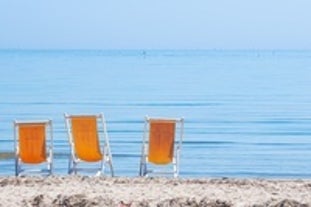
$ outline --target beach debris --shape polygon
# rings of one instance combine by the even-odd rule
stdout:
[[[282,200],[274,204],[270,204],[269,207],[309,207],[309,205],[308,204],[304,204],[297,201],[295,200],[285,199],[283,200]]]
[[[201,200],[198,205],[200,207],[229,207],[233,206],[232,204],[226,201],[221,200],[217,199],[218,200],[212,200],[212,201],[205,197],[206,198],[201,199]]]
[[[0,187],[2,187],[6,186],[10,183],[9,179],[5,178],[5,179],[0,180]]]
[[[40,207],[45,207],[49,206],[44,202],[44,196],[45,195],[42,194],[38,195],[27,201],[28,200],[23,200],[22,202],[24,207],[25,206]]]
[[[120,201],[118,205],[118,207],[131,207],[132,203],[133,202],[127,203],[122,202],[124,201]]]
[[[85,195],[81,194],[77,194],[69,196],[62,195],[58,195],[56,199],[54,199],[52,203],[54,207],[85,207],[98,206],[98,204],[95,200],[91,199],[88,199]]]
[[[149,207],[150,206],[149,201],[145,200],[144,200],[137,202],[133,202],[133,206],[131,207]]]
[[[266,202],[259,204],[253,204],[252,207],[308,207],[311,205],[307,204],[301,203],[295,200],[289,199],[277,200],[273,199]]]
[[[41,206],[45,206],[44,203],[44,195],[41,194],[37,196],[33,199],[32,204],[32,206],[39,206],[37,207]]]
[[[176,198],[172,199],[169,199],[158,203],[157,206],[158,207],[230,207],[233,205],[225,201],[219,200],[212,201],[206,198],[201,199],[203,200],[197,201],[196,199],[192,198]]]

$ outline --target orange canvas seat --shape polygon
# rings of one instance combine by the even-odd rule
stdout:
[[[74,144],[76,154],[80,159],[89,162],[93,162],[100,161],[103,157],[102,153],[101,153],[99,141],[97,131],[97,121],[95,116],[91,117],[84,117],[78,116],[76,117],[72,117],[71,121],[72,127],[72,133],[75,145]]]
[[[52,123],[49,119],[48,121],[15,121],[14,124],[15,138],[16,172],[16,177],[22,173],[35,172],[45,172],[51,175],[52,171],[52,152],[53,148],[52,133]],[[22,168],[22,164],[32,165],[46,163],[48,164],[47,169],[40,169]]]
[[[149,148],[148,161],[153,163],[156,164],[167,164],[172,162],[173,158],[174,151],[175,127],[175,121],[157,120],[150,120],[150,125],[149,144]]]
[[[78,168],[77,165],[82,162],[87,163],[99,163],[99,167],[96,167],[97,174],[100,174],[104,172],[105,166],[107,163],[110,168],[111,175],[113,176],[113,172],[111,152],[110,151],[108,135],[106,129],[106,125],[103,114],[95,115],[69,115],[65,114],[66,126],[68,134],[69,141],[71,149],[71,153],[69,163],[69,168],[68,170],[69,174],[73,173],[77,173],[78,170],[94,170],[94,168]],[[101,149],[101,140],[103,142],[103,146]]]
[[[146,176],[150,174],[173,174],[176,178],[179,173],[179,158],[183,135],[183,119],[153,118],[146,117],[145,121],[144,138],[143,136],[142,153],[140,167],[140,176]],[[150,164],[157,166],[171,166],[174,168],[170,171],[167,170],[163,171],[150,170]]]

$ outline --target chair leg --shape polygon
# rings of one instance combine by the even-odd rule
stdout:
[[[147,169],[147,165],[148,164],[144,163],[143,168],[143,176],[146,176],[148,173]]]
[[[109,159],[109,165],[112,178],[113,176],[114,178],[114,172],[112,163]]]
[[[49,159],[48,160],[49,164],[48,169],[49,167],[49,173],[50,175],[53,174],[53,163],[54,165],[53,160],[53,152],[51,148],[49,151]]]
[[[74,175],[77,175],[77,167],[76,169],[77,163],[73,161],[73,171]]]
[[[144,169],[144,164],[141,160],[140,165],[140,167],[139,176],[143,176],[144,172],[143,167]]]
[[[19,164],[17,156],[15,159],[15,176],[18,176],[19,174]]]
[[[73,170],[73,161],[71,156],[69,157],[68,168],[68,174],[72,174]]]
[[[179,160],[174,158],[173,161],[173,174],[175,178],[178,177],[178,173],[179,175],[178,170],[178,164],[177,161]]]
[[[146,172],[146,159],[144,154],[143,153],[141,157],[140,166],[139,175],[141,176],[145,176]]]
[[[140,170],[140,176],[146,176],[147,174],[147,163],[146,165],[147,161],[147,157],[145,157],[141,159]]]
[[[48,173],[50,176],[52,173],[52,162],[50,161],[49,160],[47,165]]]
[[[103,160],[101,162],[99,172],[98,170],[97,175],[100,175],[104,173],[105,171],[105,162],[107,161]]]

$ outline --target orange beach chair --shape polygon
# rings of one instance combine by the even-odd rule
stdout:
[[[104,118],[103,114],[91,115],[71,115],[65,114],[65,120],[70,146],[71,150],[70,154],[68,172],[70,174],[74,173],[75,175],[79,171],[96,171],[96,175],[100,175],[104,173],[106,164],[110,169],[111,176],[114,176],[111,153],[110,148],[108,135],[106,127],[106,122]],[[79,166],[90,164],[87,168],[86,166],[77,168],[79,163]],[[90,167],[91,164],[96,166]]]
[[[179,173],[179,164],[180,154],[182,143],[183,138],[184,122],[184,118],[154,118],[146,117],[145,122],[141,158],[140,165],[140,169],[139,176],[149,176],[149,174],[160,175],[172,174],[174,177],[178,177]],[[152,167],[158,169],[151,170]]]
[[[52,122],[50,119],[45,121],[14,121],[15,157],[15,175],[18,176],[24,174],[33,173],[48,174],[48,175],[52,174],[53,156],[53,143]],[[36,165],[41,165],[43,164],[46,163],[48,167],[44,168],[41,166],[39,169],[32,166]]]

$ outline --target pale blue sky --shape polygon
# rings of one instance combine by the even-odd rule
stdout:
[[[311,0],[168,0],[156,0],[152,1],[144,0],[60,0],[0,0],[0,48],[37,49],[43,48],[72,49],[311,49]]]

